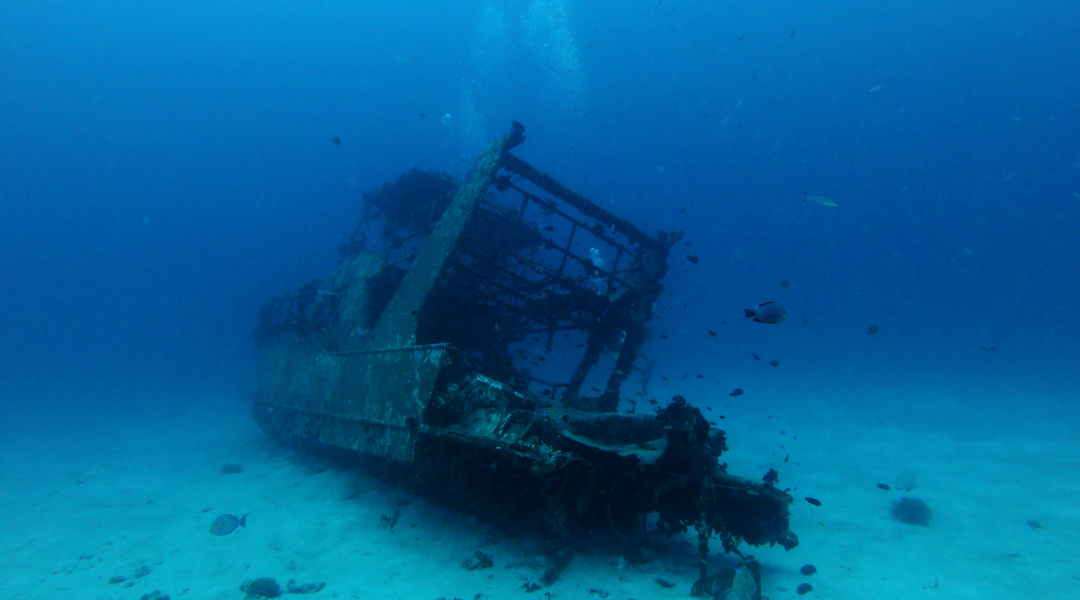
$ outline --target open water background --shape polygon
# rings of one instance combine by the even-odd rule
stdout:
[[[529,133],[518,153],[573,188],[650,228],[682,229],[693,247],[677,246],[658,329],[671,336],[647,347],[661,374],[703,373],[717,387],[685,390],[699,400],[743,386],[747,396],[797,403],[809,396],[867,398],[909,415],[1008,421],[1022,408],[1038,429],[1074,419],[1080,383],[1080,111],[1080,42],[1072,3],[1041,1],[628,1],[183,2],[171,3],[12,0],[0,6],[0,397],[12,406],[169,402],[195,394],[242,396],[253,388],[251,328],[263,301],[329,273],[361,210],[360,197],[414,165],[462,176],[479,150],[517,119]],[[792,317],[780,326],[762,326],[742,318],[742,309],[767,300],[783,301]],[[802,201],[805,192],[836,199],[838,210]],[[752,360],[751,352],[782,361],[777,369]]]

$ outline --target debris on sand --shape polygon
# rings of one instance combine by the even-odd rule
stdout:
[[[926,527],[930,525],[932,516],[932,512],[926,502],[918,498],[906,496],[893,502],[890,506],[890,513],[893,519],[900,523]]]
[[[491,556],[477,549],[472,557],[465,559],[462,564],[464,569],[469,571],[490,568],[494,565],[493,560]]]
[[[267,598],[276,598],[281,596],[283,592],[279,584],[273,578],[267,577],[262,577],[252,580],[246,580],[240,585],[239,590],[246,594],[246,600],[257,600]]]
[[[326,586],[326,582],[309,583],[299,584],[293,579],[289,579],[286,585],[286,589],[287,593],[296,595],[311,594],[319,592]]]

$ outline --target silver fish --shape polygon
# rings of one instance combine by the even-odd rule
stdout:
[[[639,356],[644,360],[645,365],[639,368],[636,364],[633,369],[641,373],[641,383],[642,393],[648,394],[647,390],[653,373],[654,365],[654,361],[642,355]]]
[[[752,308],[744,309],[745,316],[752,319],[756,322],[770,324],[776,324],[782,322],[788,314],[786,309],[778,302],[771,301],[759,304]]]
[[[826,197],[820,196],[804,196],[804,201],[808,200],[819,204],[828,207],[838,207],[838,203],[836,201]]]
[[[239,527],[246,527],[246,514],[239,518],[229,514],[222,514],[215,518],[210,529],[210,533],[219,536],[223,536],[232,532]]]

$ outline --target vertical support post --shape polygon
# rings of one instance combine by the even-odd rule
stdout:
[[[462,185],[416,256],[411,267],[373,329],[369,349],[378,349],[414,345],[420,311],[459,242],[472,216],[495,177],[509,150],[524,140],[524,128],[514,121],[511,132],[492,143],[477,159]]]

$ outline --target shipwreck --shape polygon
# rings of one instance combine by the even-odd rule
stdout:
[[[647,411],[639,394],[621,394],[629,376],[639,369],[671,251],[681,232],[648,233],[577,193],[510,152],[525,140],[524,128],[515,121],[510,132],[488,146],[461,183],[447,175],[414,169],[365,197],[364,212],[333,274],[263,306],[254,335],[258,350],[259,383],[252,413],[263,430],[285,442],[352,454],[393,472],[412,489],[476,514],[537,526],[550,542],[544,583],[551,583],[568,564],[576,535],[608,535],[632,548],[653,535],[673,535],[696,528],[702,569],[694,594],[716,596],[735,574],[707,576],[705,559],[710,540],[719,539],[725,550],[739,553],[739,544],[796,546],[798,541],[787,525],[792,497],[777,487],[774,471],[757,480],[732,475],[719,459],[727,448],[725,435],[680,396]]]

